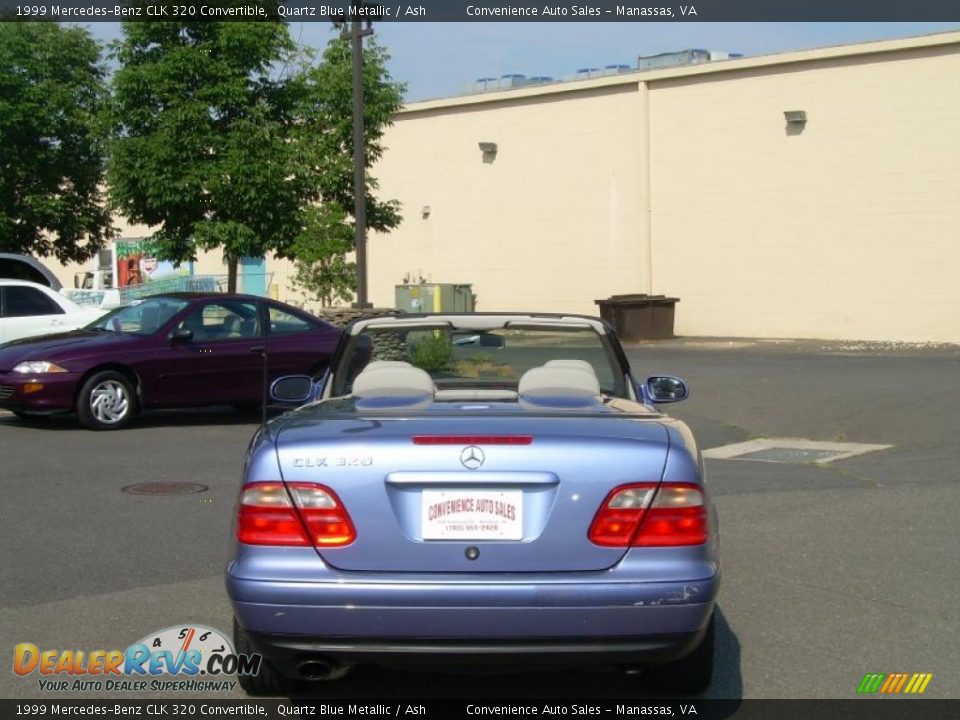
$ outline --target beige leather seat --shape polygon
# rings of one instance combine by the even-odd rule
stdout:
[[[224,319],[222,326],[222,336],[225,338],[238,338],[242,336],[241,330],[243,322],[239,316],[235,315],[230,315]]]
[[[361,400],[388,399],[393,401],[391,405],[406,408],[413,408],[427,406],[433,402],[436,390],[433,380],[428,373],[407,363],[399,361],[375,361],[367,366],[353,381],[352,394]]]
[[[596,373],[594,367],[587,361],[579,359],[557,359],[548,361],[544,365],[544,367],[562,367],[579,369],[596,377]]]
[[[539,398],[554,397],[568,397],[586,400],[600,396],[599,383],[594,371],[586,372],[583,368],[558,365],[545,365],[530,369],[521,376],[518,386],[518,393],[521,400],[535,401]]]
[[[153,305],[147,305],[142,310],[140,320],[140,332],[143,334],[152,334],[158,330],[161,324],[160,307]]]

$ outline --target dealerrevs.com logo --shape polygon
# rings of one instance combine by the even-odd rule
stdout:
[[[258,654],[237,654],[230,640],[213,628],[197,625],[171,626],[151,634],[122,650],[74,650],[42,649],[34,643],[26,642],[17,644],[14,649],[13,668],[15,674],[22,677],[38,675],[39,689],[43,691],[129,691],[138,692],[146,690],[175,691],[232,690],[237,682],[221,677],[232,675],[257,675],[263,658]],[[160,676],[172,676],[179,679],[160,679]]]

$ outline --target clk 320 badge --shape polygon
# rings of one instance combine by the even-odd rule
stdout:
[[[373,458],[369,456],[343,457],[330,458],[317,456],[319,457],[299,457],[293,459],[292,464],[294,468],[311,468],[328,467],[332,466],[337,467],[350,467],[371,466],[373,463]]]

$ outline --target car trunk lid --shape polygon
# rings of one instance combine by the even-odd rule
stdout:
[[[320,435],[295,426],[281,432],[277,447],[284,482],[317,482],[335,491],[356,526],[356,539],[349,546],[319,550],[324,562],[343,570],[433,572],[507,572],[594,571],[611,567],[622,558],[625,548],[599,547],[586,537],[595,514],[612,488],[629,482],[660,482],[668,444],[666,430],[653,419],[488,417],[480,419],[437,417],[410,419],[356,419],[322,422]]]

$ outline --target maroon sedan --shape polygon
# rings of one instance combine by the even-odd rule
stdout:
[[[261,297],[231,294],[174,293],[149,297],[133,305],[117,309],[78,331],[0,344],[0,406],[21,417],[75,411],[81,423],[95,430],[117,429],[128,425],[142,408],[224,405],[253,406],[261,404],[264,390],[264,351],[271,379],[284,375],[308,373],[315,376],[324,371],[342,333],[334,326],[296,308]]]

